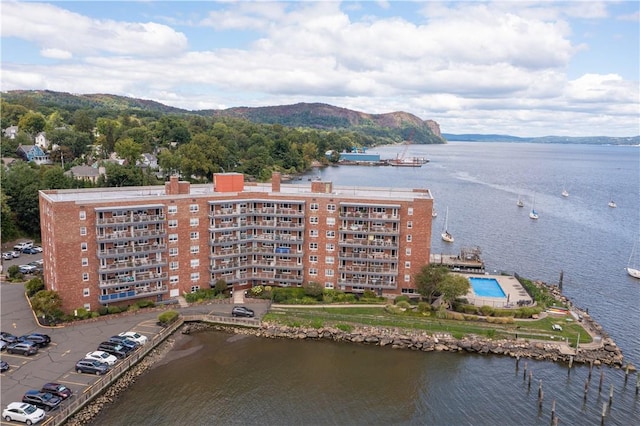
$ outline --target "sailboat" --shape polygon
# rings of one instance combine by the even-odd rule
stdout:
[[[524,207],[524,203],[521,197],[519,195],[517,202],[517,206],[520,207]]]
[[[625,268],[627,272],[630,276],[635,278],[640,279],[640,264],[637,259],[636,254],[637,242],[635,242],[628,263],[627,267]]]
[[[443,241],[448,242],[453,242],[454,240],[453,236],[448,232],[448,206],[446,210],[444,225],[443,230],[443,231],[441,235]]]
[[[565,187],[563,185],[563,189],[561,195],[564,197],[569,197],[569,194]]]
[[[535,196],[532,203],[532,208],[529,214],[529,217],[534,220],[537,220],[539,217],[537,212],[535,209]]]
[[[608,204],[608,206],[612,208],[616,208],[617,206],[617,205],[612,199]]]

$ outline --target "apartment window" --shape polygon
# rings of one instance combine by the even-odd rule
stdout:
[[[310,237],[318,237],[319,235],[319,231],[316,229],[310,229],[309,233]]]
[[[90,295],[90,288],[84,288],[83,291],[83,296],[85,297],[89,297]]]
[[[177,242],[178,240],[178,234],[169,234],[168,240],[170,241],[168,242]]]
[[[170,276],[170,284],[176,285],[179,281],[179,276],[175,275],[174,276]]]
[[[86,220],[86,211],[82,210],[80,210],[79,213],[79,219],[82,220]]]
[[[406,248],[405,252],[406,256],[411,256],[411,248]]]
[[[410,276],[409,274],[405,274],[404,277],[404,281],[406,282],[410,282]]]
[[[191,287],[191,292],[194,293],[198,291],[199,291],[200,287],[199,285],[195,285]]]
[[[318,256],[316,255],[310,255],[309,257],[309,261],[313,263],[317,263],[318,261]]]
[[[199,224],[199,218],[190,218],[190,226],[193,227],[197,227]]]
[[[309,219],[310,224],[318,224],[319,222],[319,220],[317,216],[311,216]]]
[[[87,303],[82,306],[86,309],[84,310],[91,311],[91,304],[89,303]]]
[[[82,276],[83,281],[89,281],[89,274],[87,273],[83,273]]]
[[[327,207],[327,211],[331,212],[335,212],[336,210],[336,205],[334,204],[328,204]]]
[[[177,219],[172,219],[168,220],[168,227],[171,228],[177,228],[178,224],[178,223]]]
[[[335,217],[327,217],[326,220],[326,224],[330,226],[334,226],[336,222],[336,221]]]
[[[81,251],[83,251],[83,252],[88,250],[88,246],[86,242],[82,242],[81,245]]]
[[[333,277],[334,275],[334,270],[330,269],[326,269],[325,272],[325,277]]]
[[[310,243],[309,245],[309,249],[312,250],[318,250],[318,243]]]
[[[405,268],[410,268],[411,266],[411,262],[409,261],[405,261]]]
[[[80,235],[82,236],[86,236],[87,234],[87,228],[85,227],[80,227]]]
[[[199,246],[191,246],[190,249],[190,253],[193,254],[198,254],[199,252]]]
[[[310,268],[309,271],[309,275],[312,276],[317,276],[317,272],[318,273],[316,268]]]
[[[82,258],[81,261],[81,265],[84,266],[88,266],[88,258]]]
[[[190,238],[191,240],[195,240],[199,239],[199,232],[191,232],[190,234]]]
[[[171,270],[177,270],[179,267],[179,262],[177,261],[172,261],[171,263],[170,261],[169,268]]]
[[[325,288],[328,289],[332,289],[334,288],[334,284],[331,282],[325,282]]]
[[[309,208],[311,211],[315,211],[319,210],[319,206],[318,203],[311,203],[309,207]]]
[[[408,221],[407,223],[407,227],[408,229],[412,229],[412,221]]]
[[[191,204],[189,207],[190,212],[193,213],[198,212],[199,210],[199,205],[197,204]]]
[[[190,277],[191,281],[199,281],[200,277],[200,276],[199,272],[194,272],[190,274]]]
[[[173,248],[169,248],[169,256],[177,256],[178,254],[178,248],[176,247],[171,247]]]
[[[334,264],[335,258],[332,256],[328,256],[326,257],[325,258],[325,263],[328,264]]]
[[[409,216],[413,215],[413,209],[414,208],[410,207],[408,209],[408,215],[411,215]]]
[[[335,238],[335,231],[329,230],[330,231],[326,231],[326,237],[329,238]]]
[[[412,236],[411,234],[407,234],[406,239],[407,242],[411,242],[412,240]]]
[[[192,268],[199,267],[199,259],[191,259],[190,261],[190,265]]]
[[[326,246],[326,251],[335,251],[335,244],[331,243],[327,243]]]
[[[168,206],[168,214],[177,214],[178,209],[176,205],[172,205]]]

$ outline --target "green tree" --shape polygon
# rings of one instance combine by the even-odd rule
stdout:
[[[42,279],[39,277],[35,277],[31,279],[24,285],[27,293],[28,298],[33,296],[40,291],[45,289],[44,283]]]
[[[74,113],[72,122],[75,130],[82,133],[93,134],[93,130],[95,126],[95,121],[88,110],[78,110]]]
[[[101,143],[103,155],[106,157],[115,150],[115,144],[119,134],[120,124],[118,121],[107,118],[101,117],[97,119],[96,126],[99,133],[99,142]]]
[[[126,160],[130,166],[135,166],[137,162],[141,157],[142,152],[142,148],[140,144],[136,143],[132,138],[126,138],[118,140],[115,144],[115,151],[121,159]]]
[[[422,296],[426,297],[429,302],[433,301],[434,296],[439,292],[438,285],[448,276],[449,272],[448,268],[444,267],[445,266],[431,264],[423,266],[418,274],[415,277],[417,290]]]
[[[20,228],[29,234],[34,236],[39,235],[40,229],[39,207],[38,190],[40,189],[39,166],[28,163],[19,162],[11,167],[7,172],[2,174],[2,185],[3,189],[8,196],[7,202],[14,214],[19,221],[17,223]]]
[[[7,201],[8,197],[5,193],[4,188],[0,188],[0,234],[3,240],[8,241],[15,239],[19,235],[14,212],[11,209]]]
[[[2,100],[0,103],[0,110],[2,111],[1,118],[1,128],[4,129],[11,126],[18,124],[22,116],[28,113],[29,111],[26,107],[16,104],[12,104]]]
[[[99,185],[109,187],[139,186],[142,185],[143,180],[142,171],[134,166],[123,166],[110,163],[106,165],[106,178],[99,178]]]
[[[33,309],[38,317],[49,319],[56,318],[60,318],[61,312],[62,300],[57,292],[50,290],[41,290],[31,298],[31,302]]]
[[[227,282],[223,279],[218,279],[215,284],[215,288],[216,294],[221,294],[225,292],[227,290],[228,286]]]
[[[20,118],[18,125],[20,129],[28,133],[33,137],[37,134],[45,129],[46,123],[46,119],[41,113],[37,112],[29,112]]]
[[[61,189],[74,188],[75,180],[71,177],[64,175],[64,171],[61,167],[55,166],[49,168],[43,173],[42,180],[42,189]]]
[[[468,279],[461,275],[455,274],[448,274],[438,285],[438,291],[442,296],[444,301],[450,304],[457,298],[466,295],[470,288],[470,284]]]

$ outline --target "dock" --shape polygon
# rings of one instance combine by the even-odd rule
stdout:
[[[485,265],[481,258],[481,250],[477,247],[473,247],[471,248],[462,248],[459,254],[455,255],[449,254],[430,254],[430,264],[435,265],[440,265],[448,267],[452,271],[479,274],[485,274]]]

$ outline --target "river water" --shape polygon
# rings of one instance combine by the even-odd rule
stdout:
[[[622,370],[594,368],[586,399],[583,393],[590,369],[576,365],[570,372],[566,365],[520,360],[491,356],[412,352],[342,343],[275,340],[210,332],[180,337],[168,360],[143,376],[93,422],[97,425],[219,425],[250,424],[273,425],[358,425],[362,424],[437,425],[550,425],[552,401],[560,424],[600,425],[603,404],[607,405],[605,425],[640,425],[640,396],[635,394],[635,374],[626,383]],[[640,281],[629,278],[624,270],[633,246],[640,235],[640,147],[451,142],[443,146],[411,146],[406,155],[430,158],[430,162],[420,168],[332,166],[313,173],[340,185],[412,187],[431,188],[439,214],[434,223],[432,252],[457,253],[461,247],[480,246],[488,271],[515,271],[526,277],[555,283],[564,271],[564,293],[593,316],[621,347],[626,360],[640,367]],[[442,242],[439,237],[446,207],[449,211],[449,229],[456,239],[452,245]],[[383,158],[394,158],[402,147],[376,148]],[[534,199],[540,219],[533,222],[527,215]],[[544,394],[542,406],[537,403],[540,383]],[[525,200],[525,208],[515,206],[519,195]],[[613,198],[619,207],[613,209],[606,205]],[[560,194],[564,186],[571,195],[565,199]],[[609,407],[609,393],[613,388],[613,401]],[[598,389],[602,373],[602,391]]]

